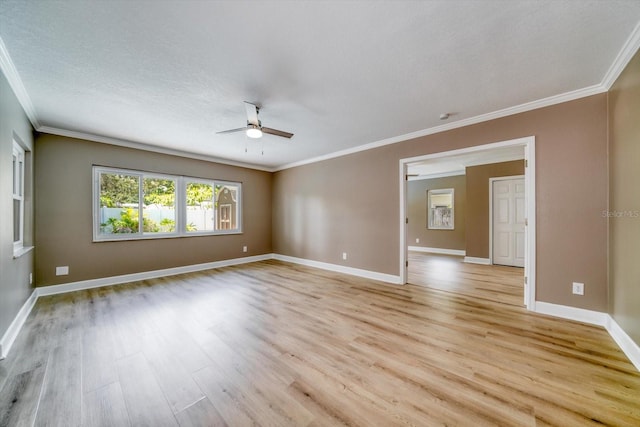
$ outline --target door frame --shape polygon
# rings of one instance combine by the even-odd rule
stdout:
[[[519,146],[524,147],[525,170],[525,191],[528,196],[526,205],[527,224],[525,228],[526,247],[524,272],[525,288],[525,303],[527,310],[535,311],[536,279],[536,213],[535,168],[535,136],[526,137],[435,153],[400,159],[399,164],[399,181],[400,199],[399,232],[400,236],[399,259],[399,280],[400,284],[406,284],[408,275],[407,270],[408,251],[407,244],[407,172],[408,164],[430,159],[443,158],[455,155],[506,147]]]
[[[515,175],[513,176],[509,176],[493,177],[489,178],[489,257],[490,265],[493,265],[493,183],[497,181],[526,178],[524,175]],[[529,196],[527,193],[526,184],[525,186],[525,207]]]

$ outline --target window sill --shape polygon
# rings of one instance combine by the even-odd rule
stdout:
[[[16,259],[30,252],[34,249],[34,246],[25,246],[27,247],[23,247],[15,249],[14,248],[13,255],[13,259]]]
[[[146,235],[142,235],[138,234],[134,235],[122,234],[115,234],[108,237],[104,236],[93,239],[93,243],[129,241],[146,240],[154,240],[199,237],[210,236],[239,235],[243,234],[243,231],[235,231],[201,232],[191,232],[183,234],[168,234]]]

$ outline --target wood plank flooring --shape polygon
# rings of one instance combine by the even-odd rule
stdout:
[[[484,299],[517,306],[524,306],[524,268],[493,265],[481,265],[462,262],[464,257],[424,253],[409,251],[408,283],[414,284],[479,299]]]
[[[640,375],[602,328],[531,313],[506,301],[483,298],[417,285],[395,286],[325,271],[274,261],[256,263],[47,297],[39,299],[7,359],[0,362],[0,426],[227,426],[440,425],[587,426],[591,425],[640,426]]]

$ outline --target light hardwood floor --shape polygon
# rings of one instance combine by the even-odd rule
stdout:
[[[640,375],[602,328],[530,313],[521,307],[415,285],[395,286],[275,261],[263,262],[42,298],[31,313],[8,358],[0,363],[0,426],[52,426],[164,426],[249,425],[288,426],[352,425],[371,426],[410,425],[506,425],[529,426],[640,425]]]
[[[472,298],[485,299],[511,305],[524,306],[524,268],[493,265],[480,265],[463,262],[463,257],[409,251],[408,283],[414,284],[467,296]]]

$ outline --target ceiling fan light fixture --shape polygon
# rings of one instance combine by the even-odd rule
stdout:
[[[247,128],[246,133],[246,135],[250,138],[255,138],[253,139],[261,138],[263,134],[262,130],[257,126],[255,125],[251,125]]]

